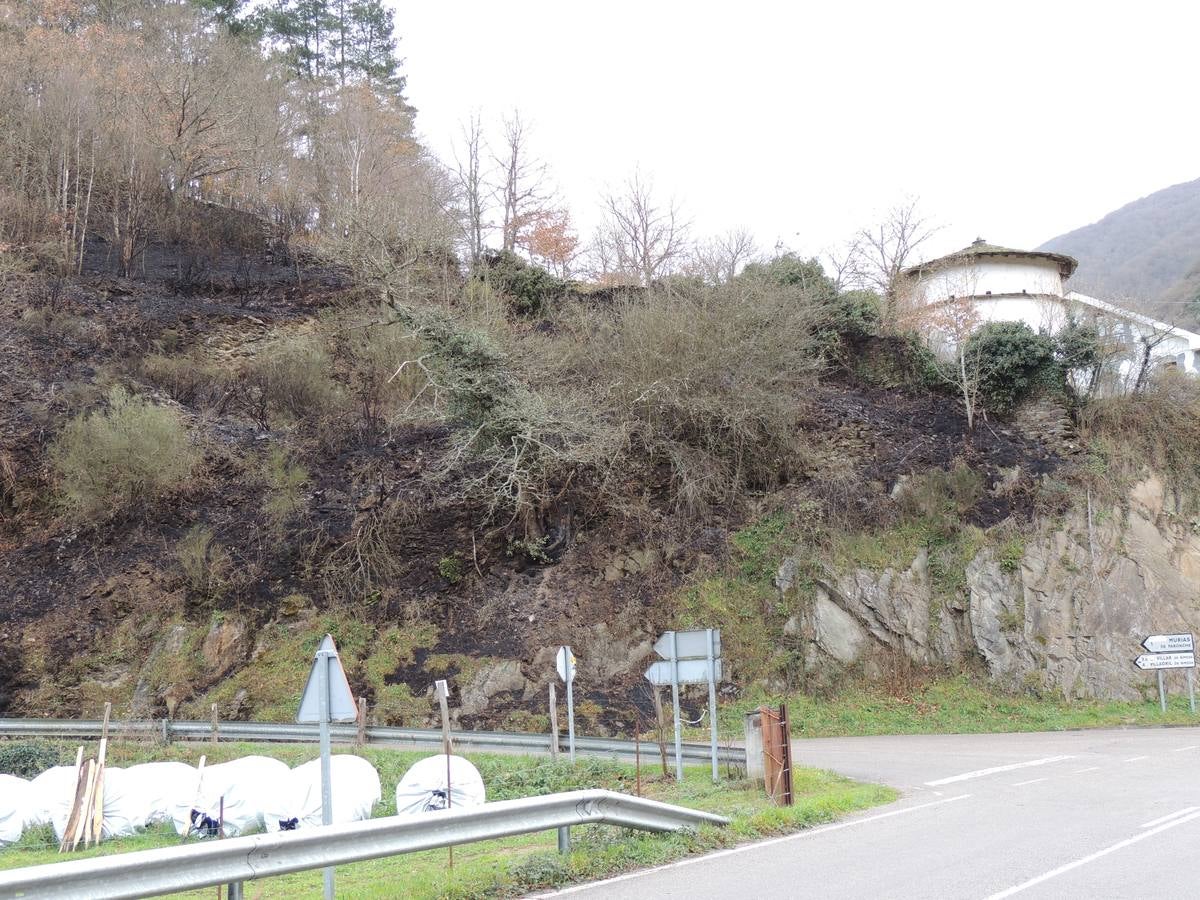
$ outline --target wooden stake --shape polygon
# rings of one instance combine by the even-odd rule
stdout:
[[[102,836],[104,808],[104,784],[103,780],[105,771],[109,724],[111,711],[111,702],[106,702],[102,726],[101,736],[97,758],[97,764],[95,796],[93,803],[94,809],[91,821],[91,834],[92,842],[98,844]]]
[[[219,742],[219,728],[218,705],[214,702],[211,707],[211,742],[215,744]]]
[[[366,741],[366,723],[367,711],[366,698],[360,696],[358,700],[358,716],[357,725],[356,744],[361,747]]]
[[[77,771],[76,788],[67,822],[64,828],[63,835],[59,849],[60,853],[74,848],[73,838],[78,827],[81,814],[81,807],[85,797],[91,769],[91,760],[83,761],[82,756],[82,746],[77,753]]]
[[[660,752],[663,776],[665,779],[669,774],[669,769],[667,749],[665,739],[665,723],[660,686],[654,686],[654,699],[656,718],[656,734]]]

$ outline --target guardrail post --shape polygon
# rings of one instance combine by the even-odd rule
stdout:
[[[561,854],[569,854],[571,849],[570,830],[570,826],[565,826],[558,829],[558,852]]]
[[[227,900],[244,900],[244,883],[241,881],[232,882],[227,885]]]
[[[170,742],[170,736],[168,720],[165,716],[161,721],[162,741],[164,745],[171,743]]]

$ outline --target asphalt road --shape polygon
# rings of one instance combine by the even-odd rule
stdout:
[[[901,800],[822,827],[560,892],[578,898],[687,898],[972,898],[1089,898],[1200,897],[1200,727],[996,735],[906,736],[796,741],[795,762],[828,769],[859,779],[889,784],[904,792]]]

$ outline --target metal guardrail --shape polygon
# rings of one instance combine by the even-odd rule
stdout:
[[[604,790],[585,790],[487,804],[471,809],[442,811],[418,816],[390,817],[296,831],[257,835],[22,868],[0,873],[0,898],[91,898],[99,900],[153,896],[226,883],[233,883],[496,838],[586,824],[608,824],[650,831],[668,831],[705,824],[726,825],[729,820],[717,815]]]
[[[212,722],[163,720],[123,720],[110,723],[110,736],[146,739],[196,741],[212,739]],[[284,723],[220,721],[217,730],[218,739],[224,741],[290,742],[304,743],[318,741],[318,726]],[[98,720],[0,719],[0,737],[59,738],[83,740],[100,738],[102,723]],[[468,751],[518,752],[535,755],[548,755],[551,751],[551,736],[544,734],[456,731],[453,736],[456,747]],[[441,730],[404,728],[387,726],[368,726],[363,734],[367,743],[425,749],[441,748]],[[577,754],[632,759],[636,751],[635,742],[626,740],[576,736]],[[682,749],[684,761],[690,763],[707,762],[710,758],[709,744],[684,743]],[[330,730],[332,741],[350,744],[357,740],[358,730],[354,725],[331,725]],[[745,749],[738,747],[718,747],[719,762],[741,766],[745,764]],[[641,753],[644,760],[657,753],[656,744],[642,741]],[[566,741],[560,739],[560,752],[567,752]]]

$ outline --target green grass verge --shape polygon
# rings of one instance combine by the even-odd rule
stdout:
[[[1148,702],[1068,700],[1003,693],[966,675],[926,681],[901,691],[888,691],[877,683],[853,682],[828,698],[794,694],[784,697],[762,693],[749,695],[721,709],[721,732],[730,736],[742,732],[742,715],[762,704],[775,704],[786,699],[794,736],[825,737],[865,735],[1042,731],[1111,727],[1200,724],[1200,716],[1191,714],[1186,696],[1170,696],[1167,714],[1162,713],[1156,699]],[[697,730],[694,739],[706,737]]]
[[[773,807],[757,788],[738,780],[712,785],[707,767],[688,768],[682,783],[651,776],[648,767],[642,767],[642,795],[655,799],[719,813],[732,819],[728,828],[707,827],[664,835],[646,834],[603,825],[572,829],[572,852],[564,857],[556,852],[556,834],[547,832],[456,847],[452,870],[444,849],[338,867],[338,896],[358,898],[459,898],[515,896],[531,890],[598,878],[673,860],[683,856],[827,822],[840,815],[894,800],[898,794],[890,788],[858,783],[829,772],[801,768],[794,775],[795,806],[788,808]],[[596,759],[581,759],[574,768],[565,762],[506,755],[474,754],[468,757],[481,770],[492,801],[588,787],[634,792],[637,781],[634,766]],[[311,745],[157,745],[116,742],[109,749],[110,764],[124,766],[151,760],[175,759],[195,763],[202,753],[213,763],[254,753],[274,756],[294,765],[314,758],[317,749]],[[394,813],[394,786],[410,764],[429,754],[369,747],[356,751],[341,747],[335,752],[359,752],[380,769],[384,798],[375,815]],[[48,828],[27,833],[20,842],[0,852],[0,869],[62,861]],[[258,898],[320,897],[322,876],[317,870],[247,884],[247,896]],[[75,858],[178,845],[180,839],[168,828],[158,828],[132,838],[112,841],[70,856]],[[180,896],[212,897],[211,888]]]

